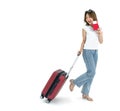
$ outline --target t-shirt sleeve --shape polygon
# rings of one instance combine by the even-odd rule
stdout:
[[[86,31],[86,27],[87,28],[84,24],[82,28],[83,29]]]

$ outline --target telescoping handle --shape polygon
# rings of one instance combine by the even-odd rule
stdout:
[[[79,57],[80,56],[77,56],[74,61],[68,72],[66,76],[68,77],[75,64]]]

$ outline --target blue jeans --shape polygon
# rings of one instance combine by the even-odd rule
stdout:
[[[86,65],[87,71],[86,72],[75,79],[74,78],[73,83],[79,87],[83,86],[82,89],[82,94],[89,95],[91,85],[96,72],[96,68],[98,57],[98,50],[93,50],[83,49],[83,58]]]

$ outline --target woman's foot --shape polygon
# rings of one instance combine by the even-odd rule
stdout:
[[[89,101],[93,101],[93,99],[87,95],[83,94],[82,97],[84,99],[88,100]]]
[[[73,91],[75,84],[74,86],[73,79],[70,79],[70,86],[69,87],[70,91]]]

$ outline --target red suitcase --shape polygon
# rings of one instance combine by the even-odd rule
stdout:
[[[47,98],[46,102],[48,103],[55,98],[62,87],[69,76],[69,74],[74,65],[78,58],[78,55],[74,62],[68,73],[67,73],[64,71],[60,69],[57,70],[53,72],[51,76],[43,89],[41,93],[40,99],[41,98],[42,100],[45,96]]]

